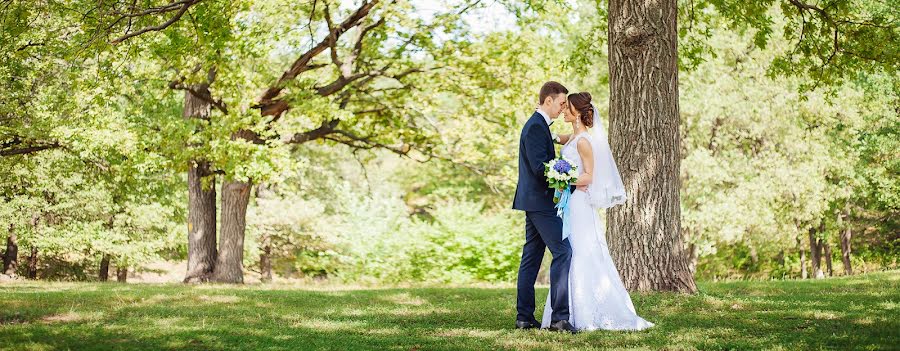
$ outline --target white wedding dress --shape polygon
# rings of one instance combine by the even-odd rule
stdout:
[[[569,322],[578,330],[642,330],[655,325],[638,316],[611,258],[605,235],[605,228],[595,207],[591,206],[590,193],[576,189],[569,199],[571,232],[569,239],[572,250],[571,264],[569,274],[569,305],[570,313]],[[574,137],[561,151],[562,156],[576,163],[580,174],[584,172],[583,162],[577,150],[577,142],[581,137],[592,141],[591,136],[586,132]],[[552,311],[549,293],[542,320],[542,328],[549,327]],[[595,167],[602,166],[595,163]]]

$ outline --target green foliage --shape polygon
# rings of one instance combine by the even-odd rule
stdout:
[[[522,219],[519,213],[507,210],[499,213],[486,212],[480,204],[462,201],[442,204],[432,213],[433,221],[416,221],[403,231],[409,235],[422,238],[410,254],[410,278],[432,281],[441,281],[459,283],[478,281],[515,281],[518,271],[519,258],[521,254],[520,232]]]
[[[517,143],[521,125],[533,111],[538,87],[546,80],[560,80],[573,91],[590,91],[601,108],[608,95],[606,2],[591,1],[500,2],[516,16],[515,26],[474,33],[465,13],[494,5],[461,0],[423,16],[423,4],[413,1],[380,2],[361,25],[373,26],[357,52],[353,30],[309,63],[315,67],[288,81],[275,84],[297,57],[321,41],[327,31],[324,2],[205,0],[192,3],[181,18],[162,30],[122,38],[173,18],[173,10],[122,19],[135,8],[182,6],[165,0],[126,2],[12,0],[0,8],[0,228],[19,234],[21,262],[33,246],[39,249],[42,275],[62,279],[89,279],[103,254],[132,269],[163,258],[183,258],[186,209],[183,174],[191,160],[206,159],[216,174],[260,185],[248,212],[245,265],[256,271],[264,244],[270,242],[276,274],[289,277],[325,277],[349,281],[417,281],[456,282],[513,281],[521,237],[521,214],[508,210],[515,184]],[[900,131],[896,7],[891,2],[835,0],[806,4],[794,0],[735,2],[711,0],[679,2],[680,102],[683,135],[682,206],[684,233],[697,250],[699,277],[794,277],[799,274],[798,237],[804,249],[807,229],[825,225],[819,235],[838,251],[838,233],[849,228],[854,234],[854,264],[865,270],[897,266],[900,201]],[[186,87],[208,84],[215,107],[206,119],[182,117]],[[353,56],[366,77],[329,95],[321,89],[348,76],[332,59],[343,60]],[[275,85],[290,108],[277,119],[260,113],[260,93]],[[298,146],[290,138],[317,130],[334,122],[333,132]],[[358,4],[349,2],[327,8],[335,21],[344,19]],[[248,130],[260,138],[256,143],[235,135]],[[567,134],[569,125],[557,122],[552,131]]]
[[[682,38],[699,35],[709,37],[711,33],[706,29],[722,22],[732,29],[751,31],[750,41],[756,48],[767,48],[776,38],[789,43],[789,49],[772,56],[769,73],[773,75],[807,77],[809,81],[802,82],[798,87],[806,91],[821,86],[838,85],[859,75],[878,71],[895,72],[900,68],[900,47],[884,43],[895,43],[900,37],[897,4],[890,1],[850,0],[830,0],[815,2],[797,0],[733,1],[710,0],[681,2],[680,14],[688,14],[686,24],[681,25]],[[693,53],[695,45],[689,45],[689,52]],[[692,34],[695,23],[700,29]]]
[[[897,77],[880,73],[866,75],[854,82],[813,91],[797,92],[805,79],[769,76],[765,59],[787,49],[785,41],[773,39],[766,50],[744,48],[740,35],[717,31],[710,39],[710,45],[717,47],[718,56],[683,75],[681,105],[684,128],[684,148],[682,201],[683,223],[689,242],[695,244],[701,257],[700,277],[739,275],[782,277],[799,275],[799,261],[792,265],[785,262],[800,249],[809,248],[806,239],[807,229],[826,222],[826,232],[820,234],[838,250],[838,233],[848,225],[858,232],[872,209],[884,217],[873,224],[881,231],[892,227],[890,218],[896,217],[896,211],[864,199],[885,195],[893,189],[871,186],[886,181],[898,170],[886,158],[876,165],[866,164],[866,155],[871,153],[862,142],[871,135],[890,134],[882,126],[900,123],[897,111],[889,107],[896,98],[895,93],[866,81],[895,81]],[[857,215],[840,227],[833,220],[848,201]],[[745,266],[748,261],[754,261],[754,267]]]
[[[20,249],[20,273],[24,272],[24,253],[30,253],[33,248],[37,250],[39,263],[44,269],[41,277],[55,279],[82,278],[95,275],[97,264],[103,255],[109,255],[118,267],[137,268],[145,264],[165,258],[179,247],[184,213],[172,202],[179,202],[180,193],[169,194],[168,190],[173,184],[146,173],[127,179],[108,176],[102,169],[103,164],[85,164],[62,150],[52,150],[30,158],[14,157],[21,161],[5,171],[4,178],[17,186],[4,188],[4,202],[0,204],[0,225],[17,233]],[[52,262],[73,267],[68,271],[53,266]],[[129,174],[128,169],[121,169],[121,176]],[[123,165],[111,165],[107,167],[120,167]]]

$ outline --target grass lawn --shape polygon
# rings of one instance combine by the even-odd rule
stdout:
[[[7,350],[347,350],[585,350],[618,349],[790,350],[823,349],[900,350],[900,271],[812,281],[701,283],[699,294],[691,296],[663,293],[631,294],[639,314],[658,325],[644,332],[590,332],[568,335],[542,331],[518,331],[513,329],[515,288],[505,287],[352,289],[348,288],[301,288],[281,286],[192,286],[176,285],[19,282],[0,285],[0,349]],[[538,289],[539,312],[548,289]]]

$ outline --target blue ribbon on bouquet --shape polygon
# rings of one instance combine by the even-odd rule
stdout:
[[[562,235],[562,240],[566,240],[570,236],[571,232],[570,213],[570,208],[568,204],[571,193],[571,189],[567,186],[563,191],[555,190],[555,196],[559,195],[559,202],[554,206],[557,210],[557,216],[561,217],[563,222]]]

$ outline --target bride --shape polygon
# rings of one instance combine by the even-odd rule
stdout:
[[[627,200],[621,178],[612,157],[607,138],[600,122],[597,109],[591,103],[591,94],[584,92],[567,95],[568,107],[565,111],[564,120],[572,124],[574,132],[562,149],[561,155],[577,164],[580,173],[575,184],[576,188],[569,198],[564,217],[563,240],[568,235],[572,251],[569,280],[569,299],[570,313],[569,322],[578,330],[642,330],[655,325],[638,316],[611,258],[605,236],[605,229],[596,210],[622,204]],[[552,311],[549,294],[543,315],[542,328],[549,327]],[[593,126],[592,132],[588,132],[588,128]]]

